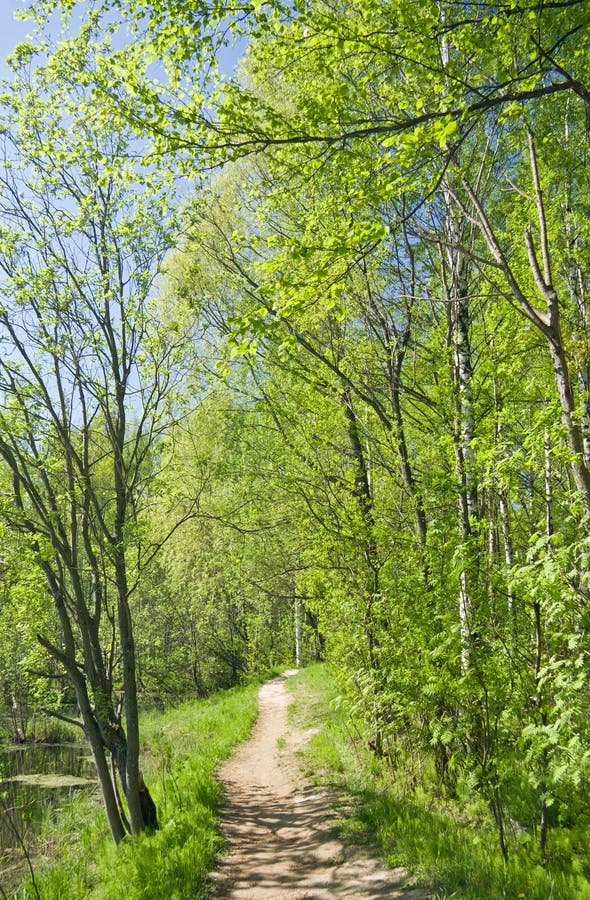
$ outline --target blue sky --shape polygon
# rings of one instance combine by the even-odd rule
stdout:
[[[23,3],[18,0],[0,0],[0,57],[3,63],[6,57],[17,43],[25,39],[26,35],[31,31],[32,23],[15,21],[14,16],[15,10],[23,8]]]
[[[27,34],[33,30],[33,22],[16,21],[14,17],[15,11],[23,8],[26,0],[0,0],[0,76],[8,74],[4,61],[15,45],[26,38]],[[238,59],[243,53],[245,49],[245,42],[241,41],[237,47],[226,48],[221,57],[221,63],[223,71],[230,72]]]

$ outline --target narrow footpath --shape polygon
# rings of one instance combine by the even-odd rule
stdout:
[[[260,712],[252,735],[223,767],[220,776],[226,791],[226,803],[222,812],[222,832],[226,841],[226,853],[211,880],[211,897],[221,900],[334,900],[338,898],[362,898],[368,900],[403,897],[407,900],[425,900],[429,895],[420,889],[404,889],[408,874],[402,869],[388,869],[380,862],[367,856],[360,848],[345,843],[337,835],[335,816],[328,797],[314,786],[306,785],[297,771],[296,753],[304,746],[314,732],[301,732],[287,724],[287,713],[290,697],[285,687],[286,679],[296,672],[289,671],[263,685],[259,695]]]

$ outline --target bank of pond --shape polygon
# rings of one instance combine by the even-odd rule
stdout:
[[[19,880],[28,864],[25,856],[35,854],[45,821],[78,791],[92,792],[96,790],[96,782],[94,765],[86,744],[74,742],[51,743],[45,742],[25,742],[17,744],[0,745],[0,881],[9,885]]]
[[[206,700],[190,700],[167,712],[153,712],[142,715],[142,768],[159,811],[160,830],[152,835],[142,835],[117,847],[112,843],[97,786],[93,762],[86,744],[67,742],[53,744],[42,742],[0,746],[0,794],[3,806],[0,830],[0,895],[25,900],[78,900],[88,897],[121,899],[146,898],[198,898],[222,843],[215,825],[221,790],[214,777],[219,764],[249,732],[257,713],[257,683],[220,693]]]

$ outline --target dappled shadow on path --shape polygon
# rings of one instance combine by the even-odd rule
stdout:
[[[287,730],[286,710],[288,702],[283,679],[275,679],[263,687],[260,696],[260,716],[252,736],[221,772],[226,792],[226,802],[222,815],[222,830],[226,843],[226,854],[211,879],[210,896],[219,900],[329,900],[359,898],[366,900],[401,897],[422,900],[428,895],[420,890],[407,890],[407,873],[402,869],[389,869],[354,846],[347,845],[338,836],[335,816],[329,798],[310,785],[296,790],[293,785],[293,755],[305,740],[305,735]]]
[[[365,898],[369,900],[398,897],[424,897],[423,893],[403,891],[403,884],[406,874],[403,870],[387,870],[376,862],[360,855],[355,848],[347,848],[339,839],[326,797],[309,788],[287,797],[263,796],[259,792],[242,790],[226,808],[224,816],[224,832],[230,851],[216,876],[212,896],[219,898],[266,898],[270,900],[306,900],[330,898]]]

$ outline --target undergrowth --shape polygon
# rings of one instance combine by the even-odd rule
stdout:
[[[322,726],[303,753],[304,773],[319,784],[335,789],[341,808],[340,830],[350,839],[371,845],[392,867],[401,866],[407,870],[411,880],[428,888],[430,896],[439,900],[458,897],[462,900],[588,900],[590,891],[588,854],[579,853],[580,835],[573,830],[554,828],[549,834],[547,859],[543,865],[529,835],[514,821],[509,836],[509,860],[507,864],[502,859],[491,814],[481,798],[460,785],[455,798],[443,797],[426,759],[423,766],[424,776],[419,784],[400,759],[394,772],[371,752],[361,730],[352,726],[337,688],[325,666],[312,666],[287,682],[295,697],[290,713],[301,727]]]
[[[220,762],[229,756],[235,745],[247,737],[257,713],[257,685],[252,684],[219,693],[207,700],[189,701],[166,713],[155,713],[142,717],[141,732],[143,742],[141,764],[158,810],[160,829],[152,834],[145,833],[116,847],[111,839],[105,817],[95,798],[79,794],[68,801],[47,820],[44,832],[44,854],[52,863],[35,872],[36,891],[30,881],[23,883],[13,896],[19,900],[32,900],[38,896],[45,900],[122,900],[197,900],[205,895],[205,882],[221,846],[221,838],[216,827],[216,815],[221,798],[221,789],[214,776]]]

